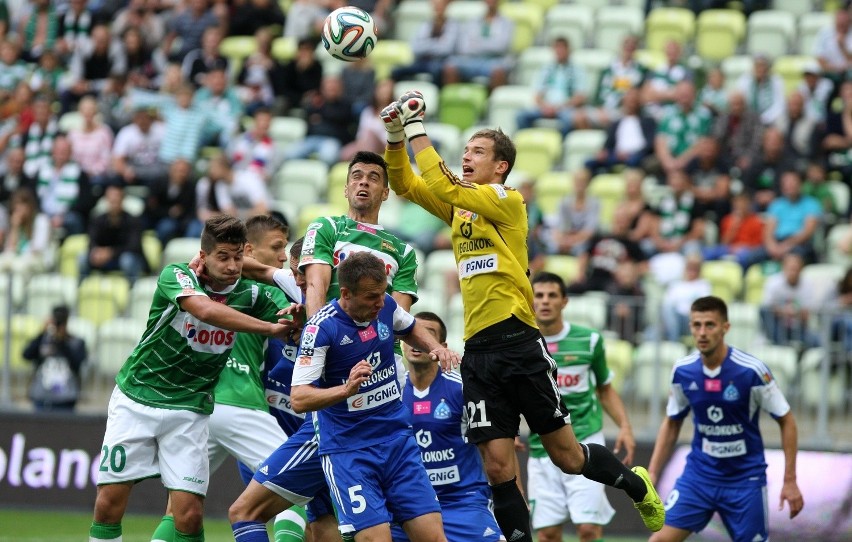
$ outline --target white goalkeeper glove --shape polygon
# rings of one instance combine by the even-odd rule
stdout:
[[[423,120],[425,116],[426,106],[423,96],[419,91],[413,90],[405,93],[401,96],[397,102],[404,129],[405,135],[409,141],[426,134],[423,124]]]
[[[387,134],[387,142],[391,144],[396,143],[402,143],[405,139],[405,134],[399,110],[395,101],[381,111],[380,116],[384,123]]]

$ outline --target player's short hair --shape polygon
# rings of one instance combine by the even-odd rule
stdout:
[[[222,214],[210,218],[205,221],[204,227],[200,239],[201,249],[206,253],[211,253],[215,248],[217,244],[232,244],[242,246],[246,243],[247,237],[246,228],[242,221],[231,215]]]
[[[717,312],[722,318],[723,322],[728,322],[728,312],[726,302],[717,296],[706,296],[697,299],[693,302],[690,308],[690,312]]]
[[[387,275],[385,269],[385,265],[383,261],[369,252],[361,251],[357,251],[346,256],[337,268],[337,277],[340,288],[346,288],[353,293],[358,293],[358,288],[362,279],[366,278],[375,282],[382,282],[387,280]]]
[[[63,304],[62,305],[58,305],[53,308],[51,313],[53,324],[57,326],[66,326],[69,319],[70,313],[69,307]]]
[[[531,282],[533,286],[539,283],[554,283],[558,285],[560,292],[563,297],[567,296],[567,288],[565,282],[559,275],[550,272],[542,271],[535,274]]]
[[[508,167],[504,173],[501,181],[505,182],[514,165],[516,157],[516,149],[512,140],[499,128],[497,129],[485,129],[479,130],[472,135],[468,141],[478,138],[490,139],[493,143],[493,148],[494,158],[498,161],[507,161]]]
[[[439,342],[443,343],[446,342],[447,336],[447,329],[445,324],[439,316],[433,312],[427,311],[421,311],[416,314],[415,318],[420,320],[436,322],[439,326]]]
[[[304,241],[304,235],[298,239],[294,241],[290,248],[289,254],[291,259],[298,261],[300,258],[302,248]]]
[[[347,172],[347,184],[348,182],[348,178],[355,164],[360,163],[377,165],[381,167],[383,177],[384,185],[388,187],[388,175],[387,164],[382,156],[376,153],[369,151],[358,151],[350,161]]]
[[[255,244],[261,242],[264,235],[269,232],[275,231],[279,231],[287,237],[289,234],[289,227],[274,216],[268,215],[256,215],[249,218],[245,224],[247,241]]]

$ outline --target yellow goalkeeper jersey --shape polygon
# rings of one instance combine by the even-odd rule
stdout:
[[[418,153],[415,158],[423,177],[414,174],[405,149],[386,150],[385,159],[388,165],[390,187],[399,195],[421,206],[451,226],[453,247],[461,285],[465,319],[464,340],[468,339],[480,331],[513,315],[531,327],[537,327],[534,319],[532,288],[527,274],[528,270],[527,236],[528,228],[526,209],[522,196],[515,190],[500,184],[479,185],[463,181],[452,173],[434,149],[430,147]]]

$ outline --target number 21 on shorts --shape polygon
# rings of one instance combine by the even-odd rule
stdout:
[[[484,399],[475,403],[471,401],[467,403],[466,408],[467,408],[468,426],[471,429],[482,427],[490,427],[491,423],[487,416]]]

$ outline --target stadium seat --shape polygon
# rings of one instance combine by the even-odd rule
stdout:
[[[464,143],[461,138],[461,132],[457,126],[438,122],[425,122],[424,127],[429,135],[430,139],[437,147],[442,157],[450,163],[454,163],[461,158]]]
[[[751,353],[751,347],[758,342],[762,334],[762,330],[758,305],[751,303],[735,301],[728,303],[728,320],[731,326],[726,336],[726,343],[737,347],[743,350]]]
[[[129,214],[136,217],[141,216],[145,211],[146,202],[143,198],[129,194],[125,194],[122,204],[122,209]],[[105,196],[102,196],[97,202],[91,212],[90,216],[93,217],[105,213],[108,207],[108,203]]]
[[[536,196],[536,200],[543,213],[548,217],[556,216],[559,205],[563,198],[573,191],[572,173],[559,171],[558,172],[550,171],[541,175],[536,179],[534,187],[534,192]]]
[[[311,205],[323,202],[323,195],[320,191],[319,187],[315,184],[297,177],[284,177],[276,176],[275,181],[271,184],[270,189],[272,196],[278,201],[284,201],[295,205],[299,207],[306,205]],[[343,197],[336,193],[335,198]]]
[[[453,250],[447,249],[431,251],[421,263],[424,268],[424,286],[445,300],[448,297],[447,282],[449,274],[457,274],[458,266],[456,262]]]
[[[636,399],[646,402],[650,402],[655,399],[661,401],[667,397],[670,386],[672,369],[675,362],[687,355],[687,349],[685,345],[679,342],[663,341],[656,342],[644,342],[635,349],[633,371],[631,379],[634,389]],[[659,362],[659,367],[655,366]]]
[[[579,325],[593,328],[597,330],[603,329],[606,325],[607,307],[607,303],[604,297],[596,295],[581,295],[579,296],[570,296],[568,304],[563,312],[564,318],[568,321]]]
[[[162,244],[157,236],[151,229],[143,233],[142,240],[142,250],[151,272],[158,273],[162,267],[162,257],[163,249]]]
[[[721,65],[721,69],[725,77],[725,89],[729,91],[734,90],[740,77],[744,74],[753,72],[754,64],[752,56],[748,55],[735,55],[722,60]]]
[[[603,130],[574,130],[567,135],[564,140],[563,160],[564,170],[572,172],[583,167],[586,160],[593,158],[596,153],[602,148],[606,139],[606,132]]]
[[[77,304],[77,314],[98,326],[107,321],[112,319],[121,314],[128,305],[130,288],[129,282],[125,277],[113,274],[98,274],[87,277],[80,283]]]
[[[555,5],[559,3],[559,0],[523,0],[523,3],[530,4],[534,4],[542,8],[545,12],[549,9]]]
[[[189,263],[195,256],[199,254],[200,248],[200,242],[198,238],[192,237],[178,237],[169,240],[163,250],[162,261],[164,266],[174,263]]]
[[[311,159],[292,159],[286,161],[275,175],[275,179],[274,184],[296,182],[300,184],[310,184],[314,185],[320,194],[325,193],[328,185],[328,175],[329,169],[328,165],[319,160]]]
[[[647,17],[645,25],[645,42],[648,49],[662,51],[667,42],[674,40],[683,45],[693,38],[695,26],[695,16],[692,11],[684,8],[670,7],[660,7],[652,10]]]
[[[562,143],[562,136],[558,131],[547,128],[529,128],[517,131],[513,138],[517,151],[517,155],[514,167],[535,177],[552,169],[559,159]]]
[[[389,78],[392,69],[398,66],[407,65],[412,63],[414,59],[414,55],[408,41],[402,40],[379,39],[369,57],[375,72],[376,81],[381,81]]]
[[[747,269],[745,274],[744,299],[747,303],[760,305],[763,297],[763,287],[766,277],[762,264],[753,264]]]
[[[750,55],[763,54],[771,58],[775,58],[788,53],[796,33],[796,23],[795,16],[791,13],[779,10],[763,10],[752,13],[748,19],[747,28],[746,50]]]
[[[826,183],[827,188],[829,189],[835,202],[837,214],[841,217],[847,217],[850,206],[850,189],[848,184],[838,180],[831,180]]]
[[[605,356],[608,366],[614,375],[611,384],[616,391],[621,392],[627,375],[631,372],[633,365],[634,347],[629,341],[618,339],[613,340],[605,339]]]
[[[613,62],[615,55],[612,51],[601,49],[585,49],[581,50],[573,50],[571,57],[572,61],[575,62],[585,70],[589,84],[588,92],[588,96],[594,96],[600,79],[601,73]]]
[[[61,115],[58,121],[58,126],[59,130],[66,133],[75,129],[82,129],[84,121],[82,115],[77,111],[69,111]]]
[[[816,263],[807,265],[802,269],[801,276],[802,280],[811,283],[812,289],[809,293],[809,297],[821,303],[827,301],[833,293],[839,282],[844,276],[846,269],[841,265],[830,263]]]
[[[297,50],[297,42],[293,37],[287,36],[274,38],[271,47],[271,56],[280,62],[285,62],[294,58]]]
[[[787,12],[797,17],[805,16],[810,13],[816,11],[815,1],[811,0],[772,0],[772,7],[776,10]],[[818,2],[821,4],[824,2]]]
[[[666,63],[666,58],[664,53],[660,50],[644,49],[638,49],[635,54],[636,61],[640,64],[651,70],[658,70],[663,68]]]
[[[555,37],[563,37],[569,40],[572,50],[576,51],[585,48],[589,43],[589,36],[593,33],[594,23],[594,10],[591,6],[569,5],[559,3],[550,8],[547,12],[543,36],[545,44],[550,45]]]
[[[131,288],[130,295],[130,309],[129,314],[131,318],[144,321],[147,320],[152,300],[156,291],[158,282],[158,277],[142,277],[135,282]]]
[[[846,268],[852,266],[852,255],[845,252],[839,247],[839,243],[851,235],[852,235],[852,225],[846,224],[842,224],[832,227],[828,234],[826,242],[826,262],[842,266]]]
[[[43,320],[28,314],[13,314],[11,318],[11,325],[9,349],[9,362],[11,371],[15,376],[32,374],[33,369],[32,364],[23,358],[23,351],[30,341],[43,331],[44,325]],[[5,317],[0,319],[0,352],[5,351],[6,329],[7,321]]]
[[[102,324],[98,330],[98,341],[94,349],[96,369],[100,377],[107,382],[111,381],[119,371],[133,350],[137,345],[145,330],[145,321],[128,318],[115,318]]]
[[[621,49],[623,39],[629,35],[642,35],[644,28],[644,13],[642,9],[628,6],[622,6],[616,9],[599,9],[596,14],[596,20],[594,28],[594,48],[609,50],[617,54]]]
[[[437,117],[437,114],[440,109],[440,90],[438,86],[428,81],[410,80],[403,80],[395,83],[393,89],[393,96],[397,97],[411,90],[417,90],[421,92],[427,105],[425,119],[430,120]]]
[[[409,41],[416,35],[423,24],[432,21],[434,15],[431,2],[425,2],[421,0],[402,0],[397,6],[393,13],[394,23],[394,39]]]
[[[309,224],[318,218],[324,216],[339,216],[346,213],[347,207],[339,204],[327,203],[315,203],[317,204],[306,205],[300,208],[299,217],[297,227],[297,231],[301,232],[305,232]]]
[[[814,43],[816,37],[822,28],[833,26],[834,14],[829,12],[820,12],[814,11],[797,16],[798,22],[798,30],[797,53],[800,54],[809,55],[814,53]],[[805,4],[803,1],[799,3]]]
[[[545,258],[543,270],[560,276],[567,284],[571,284],[579,279],[579,266],[577,257],[565,255],[553,254],[549,254]]]
[[[95,325],[86,319],[71,315],[68,320],[68,329],[71,334],[83,339],[87,347],[87,352],[91,363],[92,351],[95,347],[97,343],[97,329]]]
[[[781,390],[788,398],[792,396],[791,387],[796,380],[796,376],[798,361],[798,355],[796,349],[791,346],[768,344],[764,344],[759,346],[753,346],[747,352],[763,362],[770,370],[778,385]]]
[[[276,116],[272,118],[269,133],[279,151],[283,151],[296,142],[303,140],[307,131],[307,124],[305,120],[297,117],[283,116]]]
[[[257,51],[257,43],[254,36],[228,36],[222,39],[219,48],[219,53],[224,57],[228,58],[229,62],[236,62],[241,63],[246,58]]]
[[[494,89],[488,99],[488,119],[487,124],[495,128],[499,127],[510,136],[516,132],[516,119],[519,112],[534,107],[536,93],[533,88],[523,85],[504,85]]]
[[[482,116],[487,105],[488,91],[484,85],[473,83],[456,83],[443,86],[440,95],[440,101],[439,122],[455,125],[461,130],[465,130],[478,122]]]
[[[730,9],[711,9],[700,12],[697,22],[697,31],[695,40],[696,52],[701,58],[714,62],[718,62],[735,54],[739,44],[745,33],[745,17],[741,11]]]
[[[711,285],[712,289],[712,294],[723,299],[728,303],[732,302],[739,297],[743,287],[743,271],[741,266],[736,262],[724,260],[710,261],[703,262],[701,269],[701,277],[708,281]]]
[[[41,319],[46,318],[56,305],[65,305],[69,307],[75,307],[77,298],[77,279],[60,273],[45,273],[32,276],[26,286],[26,313]]]
[[[513,34],[511,50],[516,54],[524,50],[533,44],[544,23],[544,10],[539,6],[535,4],[525,3],[512,3],[506,2],[499,5],[499,13],[513,22]]]
[[[614,214],[619,204],[624,200],[626,193],[626,182],[623,175],[619,174],[603,174],[594,176],[589,184],[588,191],[589,196],[597,197],[600,202],[599,230],[609,231],[612,225]]]
[[[846,373],[849,369],[848,364],[842,368],[838,368],[833,371],[829,371],[827,387],[823,385],[822,363],[831,361],[825,360],[827,351],[823,347],[808,348],[802,355],[800,365],[800,394],[803,406],[814,411],[822,401],[827,401],[830,409],[840,413],[845,405],[845,393]]]
[[[513,81],[515,84],[532,87],[542,69],[556,60],[552,46],[547,46],[532,46],[523,51],[518,55],[518,59],[513,72]]]
[[[452,19],[460,21],[465,21],[473,19],[479,19],[483,18],[486,12],[486,7],[484,2],[473,0],[454,0],[448,4],[446,15],[448,19]]]
[[[82,254],[88,250],[89,242],[88,234],[75,234],[67,236],[59,247],[59,271],[64,275],[75,278],[79,276],[79,259]]]
[[[785,94],[792,92],[802,80],[805,66],[815,61],[813,56],[799,55],[778,56],[774,62],[772,68],[774,72],[781,76],[784,82],[785,90]]]

